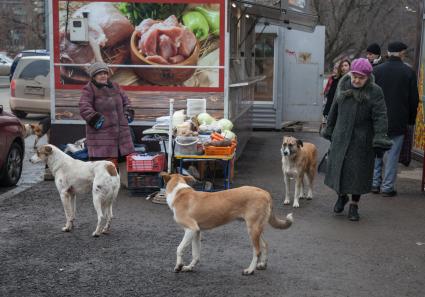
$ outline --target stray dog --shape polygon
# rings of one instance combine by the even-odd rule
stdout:
[[[83,162],[72,158],[53,145],[44,145],[37,149],[36,153],[31,157],[30,162],[35,163],[43,161],[48,165],[55,179],[55,183],[60,195],[65,212],[66,220],[65,226],[61,231],[68,232],[72,230],[75,217],[76,207],[76,194],[92,192],[94,206],[97,213],[97,226],[92,235],[96,237],[103,233],[109,233],[111,222],[113,216],[112,211],[112,205],[118,194],[120,186],[120,178],[113,163],[108,161]],[[106,220],[102,230],[101,227],[103,220]]]
[[[308,192],[306,198],[311,200],[313,197],[312,187],[316,171],[317,161],[317,149],[315,145],[311,143],[304,143],[300,140],[293,137],[288,137],[284,136],[281,149],[282,161],[282,169],[284,177],[285,189],[285,197],[284,204],[290,204],[289,189],[290,177],[295,178],[295,189],[293,205],[294,209],[299,207],[299,199],[304,197],[304,176],[307,175],[308,187]]]
[[[185,234],[177,249],[177,259],[174,272],[191,271],[200,259],[200,250],[201,230],[208,230],[230,222],[236,219],[241,219],[245,220],[253,246],[253,258],[248,268],[243,271],[243,275],[252,275],[255,269],[264,270],[267,265],[267,243],[262,237],[263,230],[267,222],[273,227],[279,229],[286,229],[290,227],[293,221],[292,214],[288,214],[285,220],[277,219],[272,210],[272,197],[268,192],[259,188],[246,186],[219,192],[197,192],[186,183],[195,181],[193,177],[162,172],[161,175],[166,183],[166,197],[167,203],[174,214],[174,220],[185,229]],[[184,266],[182,257],[184,249],[192,242],[192,262],[188,265]]]
[[[36,135],[34,143],[33,148],[36,148],[36,146],[39,140],[45,135],[46,135],[47,139],[47,141],[49,144],[50,132],[51,125],[51,121],[50,117],[46,117],[41,120],[38,124],[26,124],[24,125],[25,133],[25,138],[31,135]]]

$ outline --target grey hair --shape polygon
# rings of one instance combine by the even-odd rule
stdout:
[[[401,53],[402,52],[388,52],[388,56],[391,57],[392,56],[396,57],[400,57]]]

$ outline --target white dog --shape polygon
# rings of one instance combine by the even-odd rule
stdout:
[[[290,204],[289,187],[291,177],[295,178],[295,189],[293,205],[294,209],[299,207],[299,199],[304,197],[304,176],[307,176],[308,188],[307,199],[312,199],[313,195],[312,188],[317,166],[317,149],[315,145],[311,143],[303,142],[300,140],[293,137],[288,137],[284,136],[281,149],[282,159],[282,169],[284,177],[285,189],[285,197],[284,204]]]
[[[118,194],[120,186],[120,178],[113,163],[108,161],[85,162],[78,160],[72,158],[53,145],[44,145],[37,149],[36,153],[31,157],[30,162],[35,163],[43,161],[46,162],[52,173],[55,178],[55,183],[60,195],[65,212],[66,220],[65,226],[61,231],[68,232],[72,230],[75,217],[76,207],[76,194],[92,192],[94,206],[97,213],[97,226],[92,235],[96,237],[103,233],[108,233],[113,215],[112,212],[112,205]],[[106,221],[104,225],[102,230],[102,221]]]

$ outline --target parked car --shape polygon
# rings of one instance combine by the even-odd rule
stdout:
[[[24,129],[22,124],[18,118],[12,114],[4,111],[2,105],[0,105],[0,186],[13,186],[19,181],[22,171],[25,145],[24,138]]]
[[[34,50],[26,50],[22,51],[16,55],[14,59],[10,68],[10,72],[9,77],[11,82],[15,70],[18,64],[18,63],[22,57],[31,56],[50,56],[49,51],[48,51],[44,49],[36,49]]]
[[[0,76],[9,76],[12,63],[13,63],[13,60],[9,57],[3,54],[0,54]]]
[[[50,56],[29,56],[27,57],[22,57],[14,73],[10,86],[10,107],[13,114],[20,118],[25,118],[28,113],[49,114],[50,110]]]

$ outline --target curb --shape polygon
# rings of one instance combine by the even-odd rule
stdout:
[[[36,183],[30,183],[22,184],[0,195],[0,203],[1,203],[5,200],[10,198],[23,192],[31,188],[37,184],[43,181],[43,179],[39,179],[41,180],[34,182]]]

